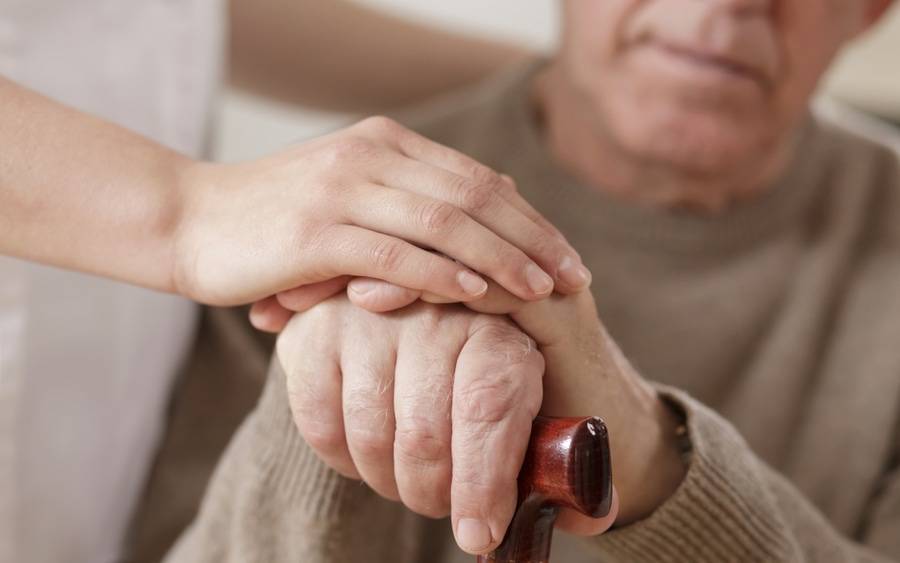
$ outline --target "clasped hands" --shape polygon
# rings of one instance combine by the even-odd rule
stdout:
[[[517,477],[528,442],[533,418],[539,413],[551,416],[602,415],[610,430],[616,497],[609,515],[596,521],[567,510],[561,514],[557,527],[581,535],[599,535],[615,522],[626,524],[646,517],[676,489],[685,471],[675,443],[676,419],[649,384],[638,375],[603,328],[589,291],[525,303],[493,285],[484,299],[466,304],[432,304],[418,300],[420,294],[371,279],[352,280],[346,296],[333,297],[293,317],[280,335],[276,351],[287,375],[289,402],[299,432],[325,463],[348,478],[362,479],[381,496],[402,502],[412,511],[430,517],[450,516],[458,545],[472,554],[492,551],[502,539],[515,509]]]

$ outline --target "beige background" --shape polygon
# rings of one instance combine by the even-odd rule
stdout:
[[[552,48],[556,36],[558,0],[453,0],[358,0],[363,3],[389,10],[400,15],[446,28],[501,37],[540,49]],[[246,159],[269,153],[290,142],[320,134],[354,118],[350,116],[305,112],[266,103],[244,95],[229,92],[223,97],[220,110],[221,118],[216,139],[217,159],[230,161]],[[823,88],[824,94],[847,100],[900,120],[900,5],[895,7],[885,21],[853,47],[835,69]]]

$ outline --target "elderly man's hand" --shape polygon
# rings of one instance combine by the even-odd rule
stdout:
[[[534,338],[546,361],[542,414],[561,416],[592,415],[602,416],[610,429],[614,481],[621,500],[618,523],[627,523],[646,517],[674,492],[684,475],[685,469],[680,457],[676,437],[677,419],[658,397],[653,388],[636,371],[624,357],[601,323],[591,294],[585,291],[569,296],[556,295],[542,302],[526,303],[493,284],[484,299],[466,304],[470,308],[485,313],[508,315],[525,332]],[[375,280],[354,279],[348,289],[349,298],[358,306],[375,311],[394,310],[420,298],[427,300],[436,298]],[[572,532],[588,534],[595,531],[594,523],[569,512],[561,518],[561,526]]]
[[[278,354],[287,374],[291,409],[302,436],[326,463],[347,477],[363,479],[381,496],[400,500],[413,511],[435,518],[450,514],[458,543],[466,551],[482,553],[494,549],[502,538],[516,505],[516,481],[530,434],[531,424],[541,405],[544,362],[533,341],[505,317],[472,313],[463,307],[417,303],[395,313],[382,315],[364,311],[343,298],[333,298],[295,317],[279,337]],[[591,524],[599,532],[611,525],[615,510],[605,519]]]

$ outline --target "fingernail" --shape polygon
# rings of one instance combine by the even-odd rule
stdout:
[[[542,270],[534,263],[531,263],[526,266],[525,270],[526,280],[529,287],[535,294],[542,295],[552,291],[554,283],[551,277]]]
[[[467,551],[474,552],[481,551],[489,547],[492,542],[491,532],[488,526],[479,520],[465,518],[460,520],[457,526],[457,539],[461,548]]]
[[[463,291],[469,295],[475,296],[479,296],[483,294],[487,291],[488,286],[487,282],[480,277],[470,272],[464,270],[457,273],[457,280]]]
[[[349,285],[349,289],[355,294],[362,296],[367,294],[374,290],[377,287],[378,283],[372,280],[362,279],[356,279]]]
[[[560,262],[558,272],[559,278],[574,289],[582,289],[590,285],[592,277],[590,272],[585,266],[577,263],[571,256],[564,256]]]

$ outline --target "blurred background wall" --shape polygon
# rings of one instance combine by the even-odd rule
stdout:
[[[362,2],[409,18],[445,28],[503,38],[546,51],[554,45],[557,28],[557,0],[453,0],[357,0]],[[219,125],[215,141],[218,160],[233,161],[256,157],[269,153],[288,143],[320,134],[353,120],[351,116],[302,111],[261,101],[241,93],[229,91],[222,98]],[[832,96],[900,121],[900,4],[875,30],[860,40],[842,59],[823,87],[823,95]]]

